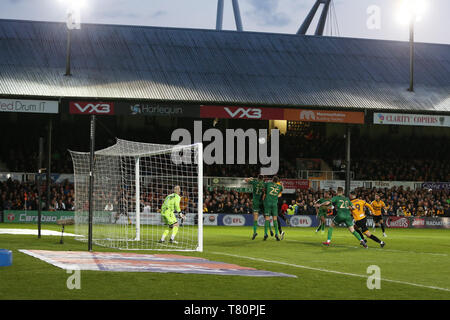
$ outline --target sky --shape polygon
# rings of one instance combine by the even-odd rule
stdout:
[[[82,23],[114,24],[189,28],[214,29],[216,24],[217,0],[83,0],[87,4],[82,8],[81,15]],[[333,0],[331,19],[325,29],[325,35],[360,38],[408,41],[409,37],[408,25],[398,23],[398,9],[400,0]],[[244,31],[295,34],[316,0],[239,0],[240,8]],[[65,21],[68,0],[0,0],[0,19],[11,19],[45,21]],[[450,44],[450,0],[422,0],[427,2],[427,9],[415,27],[415,41],[421,42]],[[232,0],[225,0],[223,29],[235,31]],[[314,33],[317,19],[314,19],[308,34]]]

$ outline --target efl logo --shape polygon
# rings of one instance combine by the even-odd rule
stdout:
[[[245,225],[245,218],[241,215],[225,215],[223,219],[223,224],[226,226],[241,226]]]
[[[15,215],[13,214],[9,214],[7,217],[8,220],[10,221],[14,221],[15,219]]]
[[[238,108],[233,112],[230,108],[226,107],[224,107],[224,109],[231,118],[239,118],[256,119],[260,119],[262,116],[262,111],[261,109],[253,108]]]
[[[69,110],[70,114],[86,114],[105,115],[109,114],[110,115],[114,114],[114,104],[112,103],[96,102],[93,103],[89,102],[70,102],[69,106]]]
[[[306,216],[292,216],[290,219],[290,225],[294,227],[309,227],[312,225],[312,221],[310,217]]]

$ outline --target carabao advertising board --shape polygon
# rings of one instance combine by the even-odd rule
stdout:
[[[387,228],[419,228],[450,229],[450,217],[403,217],[389,216],[384,218]],[[203,213],[203,226],[228,226],[232,227],[247,226],[253,226],[253,214],[225,214]],[[5,223],[20,223],[37,224],[38,216],[37,211],[5,210],[3,219]],[[315,215],[294,215],[292,216],[286,216],[289,221],[289,227],[317,227],[320,223]],[[106,224],[110,223],[123,224],[128,224],[128,217],[122,214],[116,222],[115,212],[107,212],[103,211],[95,213],[94,218],[94,223]],[[58,219],[67,219],[74,218],[74,212],[68,211],[55,211],[53,212],[43,211],[41,221],[44,224],[56,224]],[[140,221],[142,225],[163,225],[163,221],[161,217],[160,213],[141,213]],[[191,213],[187,213],[183,225],[198,225],[197,214]],[[86,214],[75,217],[77,223],[87,223],[87,212]],[[263,228],[265,219],[262,214],[258,218],[258,225]],[[374,224],[372,217],[367,217],[367,226],[372,228]],[[135,222],[135,213],[131,211],[128,216],[134,225]],[[330,226],[333,216],[326,217],[326,226]],[[284,220],[278,219],[283,227],[287,226]]]
[[[32,211],[22,210],[24,211],[16,210],[4,210],[4,223],[30,223],[37,224],[38,220],[38,211]],[[74,218],[74,212],[66,211],[41,211],[41,222],[49,224],[56,224],[57,220],[62,219],[69,219]]]

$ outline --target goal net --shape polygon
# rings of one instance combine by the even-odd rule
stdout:
[[[92,238],[94,244],[121,249],[203,251],[203,241],[202,160],[202,144],[197,144],[182,146],[165,145],[135,142],[118,139],[113,146],[95,152],[94,158],[92,206],[93,217],[92,222]],[[88,241],[89,219],[89,197],[90,153],[70,151],[73,160],[75,191],[75,233],[82,236],[79,240]],[[171,236],[175,228],[169,228],[163,216],[170,216],[171,210],[161,210],[166,197],[173,194],[176,186],[179,186],[179,206],[185,216],[182,220],[175,210],[174,215],[179,226],[173,242]],[[170,230],[164,242],[159,242],[166,230]]]

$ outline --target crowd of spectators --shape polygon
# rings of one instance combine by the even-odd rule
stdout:
[[[38,190],[37,185],[33,182],[20,182],[16,180],[9,179],[3,182],[0,181],[0,211],[5,210],[37,210],[39,205]],[[41,208],[45,211],[65,211],[74,210],[74,189],[73,184],[67,182],[61,183],[52,183],[50,186],[50,197],[48,202],[47,199],[47,189],[45,185],[41,185]]]
[[[358,197],[370,203],[375,199],[375,194],[379,194],[387,206],[387,215],[396,216],[450,216],[450,190],[427,190],[423,189],[413,190],[401,187],[388,188],[359,188],[355,189]],[[203,211],[207,213],[249,214],[253,212],[251,193],[215,188],[211,190],[205,189]],[[10,179],[0,183],[0,210],[38,210],[38,191],[35,182],[21,182]],[[42,211],[57,211],[74,210],[74,185],[66,181],[62,183],[52,183],[50,187],[50,200],[47,206],[47,189],[44,183],[42,186]],[[323,196],[323,190],[299,190],[294,194],[283,194],[279,202],[280,208],[283,203],[295,206],[295,213],[302,215],[312,215],[316,214],[314,203]],[[142,193],[141,200],[148,210],[158,210],[164,200],[165,192],[161,188]],[[194,204],[192,203],[193,197],[184,191],[182,195],[182,207],[189,211],[196,211]]]
[[[362,199],[370,204],[375,199],[375,195],[379,194],[381,198],[385,203],[387,207],[386,215],[393,216],[445,216],[450,217],[450,190],[410,190],[409,188],[397,187],[391,188],[372,189],[360,188],[355,189],[358,198]],[[252,207],[251,194],[240,192],[215,189],[214,191],[205,191],[204,212],[213,213],[250,213],[253,211]],[[284,203],[287,205],[295,206],[295,214],[306,215],[316,215],[316,210],[314,206],[316,201],[324,196],[323,191],[310,190],[297,190],[296,194],[288,195],[283,195],[279,204],[280,208]],[[331,195],[335,195],[335,191],[331,191]]]
[[[421,160],[393,160],[387,159],[383,161],[377,160],[358,160],[353,162],[352,169],[354,171],[356,179],[361,180],[388,181],[450,181],[450,161],[427,160],[429,161]]]
[[[212,191],[204,191],[204,213],[227,213],[244,214],[248,214],[253,212],[252,205],[251,194],[242,192],[221,190],[216,189]]]

